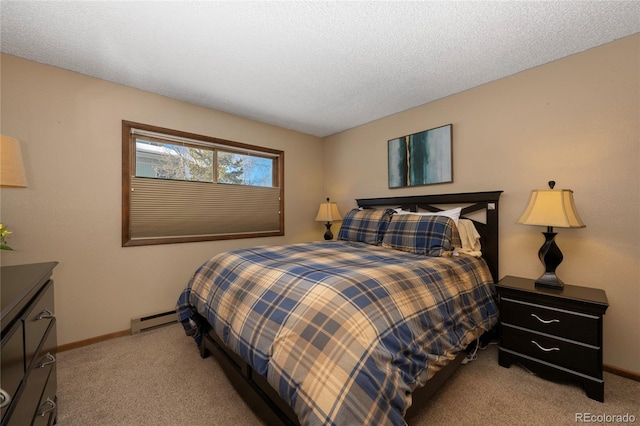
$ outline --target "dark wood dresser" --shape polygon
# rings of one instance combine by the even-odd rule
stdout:
[[[602,364],[603,316],[608,306],[606,295],[603,290],[570,285],[565,285],[562,290],[536,287],[534,280],[506,275],[496,286],[500,303],[500,333],[499,364],[504,367],[509,367],[512,362],[519,362],[533,372],[545,378],[574,381],[581,383],[590,398],[604,402],[604,385]]]
[[[53,425],[57,418],[56,381],[56,320],[54,314],[54,286],[51,277],[57,262],[49,262],[15,266],[7,266],[0,268],[1,310],[1,368],[0,385],[1,425],[19,426],[24,425]]]

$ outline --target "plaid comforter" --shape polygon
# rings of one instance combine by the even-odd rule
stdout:
[[[198,336],[200,320],[205,317],[225,343],[268,380],[298,416],[302,425],[405,425],[403,415],[411,403],[411,391],[423,384],[459,352],[497,322],[497,308],[494,302],[492,278],[483,260],[464,255],[452,258],[428,257],[362,243],[339,241],[319,242],[236,250],[214,256],[197,270],[178,300],[178,315],[188,334]]]

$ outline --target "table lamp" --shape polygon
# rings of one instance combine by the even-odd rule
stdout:
[[[579,217],[573,199],[573,191],[568,189],[554,190],[555,182],[549,181],[549,190],[533,190],[526,208],[517,223],[522,224],[547,227],[547,232],[543,232],[545,241],[538,253],[539,258],[545,267],[545,273],[534,282],[539,286],[557,289],[563,289],[564,283],[556,274],[556,269],[563,259],[562,253],[554,241],[557,234],[553,231],[553,227],[574,228],[582,228],[586,226]]]
[[[325,203],[321,203],[316,217],[315,221],[321,222],[325,222],[326,230],[324,237],[325,240],[329,240],[333,239],[333,235],[331,231],[331,222],[337,220],[341,220],[342,217],[335,202],[330,202],[330,198],[327,198]]]
[[[20,143],[18,140],[7,136],[1,135],[0,138],[0,187],[18,187],[23,188],[27,186],[25,171],[21,152]]]

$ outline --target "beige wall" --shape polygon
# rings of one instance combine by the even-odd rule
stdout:
[[[235,247],[319,239],[325,228],[313,222],[318,203],[330,195],[343,212],[354,205],[354,198],[501,189],[501,273],[537,277],[543,271],[536,254],[543,240],[542,229],[515,224],[533,188],[543,188],[550,179],[558,181],[558,187],[574,189],[578,211],[587,225],[586,229],[558,229],[557,241],[566,257],[557,272],[566,282],[605,289],[610,303],[605,319],[605,363],[640,373],[640,156],[640,35],[632,36],[324,139],[319,139],[2,54],[2,133],[22,140],[29,185],[28,189],[1,189],[1,219],[14,233],[9,241],[18,251],[1,253],[3,265],[59,260],[55,273],[60,345],[129,328],[129,318],[171,308],[194,268],[215,253]],[[286,237],[131,248],[120,248],[121,198],[121,123],[124,119],[285,150]],[[387,185],[387,139],[447,124],[453,123],[454,155],[454,183],[390,191]]]
[[[610,305],[604,320],[604,363],[640,373],[640,35],[635,35],[516,75],[349,130],[325,139],[324,166],[326,192],[345,210],[354,206],[353,198],[502,189],[500,217],[500,273],[535,278],[544,272],[536,254],[543,241],[542,228],[515,224],[533,188],[545,188],[548,180],[555,180],[558,188],[573,188],[577,208],[587,227],[583,229],[557,229],[557,241],[566,258],[556,272],[567,283],[605,289]],[[387,183],[387,140],[449,123],[453,123],[454,183],[390,190]]]
[[[217,252],[243,246],[321,239],[325,226],[314,221],[318,206],[325,196],[322,190],[322,142],[319,138],[271,126],[7,55],[1,55],[1,133],[21,140],[28,182],[27,189],[2,188],[1,193],[1,221],[13,231],[9,241],[16,252],[1,251],[2,264],[7,265],[55,260],[61,262],[54,272],[59,345],[128,329],[132,318],[173,308],[182,289],[197,266]],[[122,119],[283,150],[285,154],[285,237],[121,248],[121,123]]]

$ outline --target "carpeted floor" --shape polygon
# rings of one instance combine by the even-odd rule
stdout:
[[[201,359],[193,340],[185,335],[180,325],[176,324],[146,332],[64,352],[58,354],[58,392],[59,410],[58,425],[63,426],[112,426],[182,425],[201,426],[229,425],[238,426],[263,424],[241,400],[214,359]],[[586,413],[590,416],[635,415],[636,424],[640,423],[640,383],[605,372],[605,403],[600,403],[587,398],[583,390],[576,385],[554,383],[538,378],[517,365],[507,369],[497,366],[497,345],[491,345],[479,353],[477,360],[460,368],[443,387],[411,420],[410,425],[550,425],[576,425],[576,413]]]

